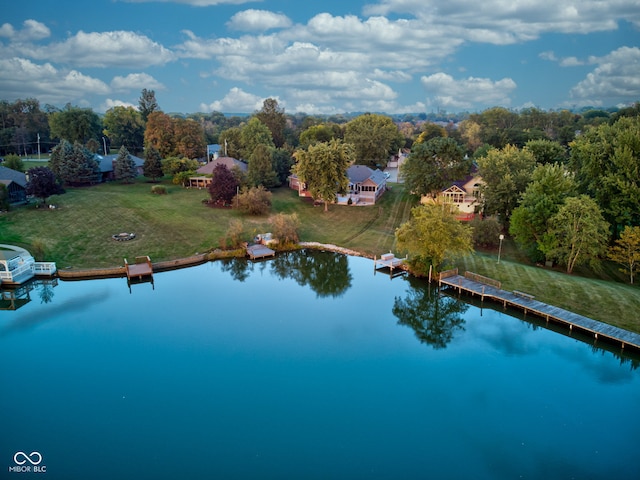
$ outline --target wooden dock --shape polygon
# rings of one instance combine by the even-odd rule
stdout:
[[[246,248],[247,253],[252,260],[258,259],[262,258],[275,256],[275,251],[261,244],[256,244],[252,245],[248,245]]]
[[[404,262],[407,258],[396,258],[393,253],[384,254],[378,259],[374,256],[374,268],[377,269],[380,267],[384,267],[389,268],[392,272],[394,268],[398,268],[402,267]]]
[[[126,274],[129,281],[134,280],[142,281],[146,278],[152,277],[153,273],[153,267],[149,256],[141,256],[135,258],[135,263],[132,264],[128,263],[127,258],[124,259],[125,267]]]
[[[485,298],[502,303],[504,308],[508,306],[523,310],[525,314],[532,313],[546,320],[547,323],[552,322],[566,326],[572,331],[577,330],[591,334],[596,340],[600,338],[620,344],[623,349],[629,346],[640,351],[640,335],[551,305],[535,300],[535,296],[519,291],[503,291],[498,281],[466,271],[464,276],[458,274],[458,269],[441,272],[439,278],[439,286],[478,296],[483,302]]]

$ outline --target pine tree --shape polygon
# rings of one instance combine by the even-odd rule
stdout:
[[[135,163],[125,146],[121,146],[119,153],[114,165],[114,176],[116,180],[121,180],[125,183],[133,183],[133,182],[137,176],[137,171]]]

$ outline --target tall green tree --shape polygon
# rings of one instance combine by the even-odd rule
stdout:
[[[130,153],[137,154],[143,151],[145,127],[145,122],[140,112],[133,107],[117,106],[108,110],[105,114],[103,120],[104,129],[103,132],[110,140],[112,145],[119,146],[124,146]]]
[[[421,196],[430,195],[435,198],[438,192],[447,187],[453,182],[465,178],[471,171],[472,164],[470,159],[466,158],[462,147],[458,145],[456,141],[447,137],[434,137],[427,141],[414,143],[410,154],[400,169],[406,186],[411,193]]]
[[[594,198],[602,209],[606,218],[614,227],[614,237],[626,225],[640,225],[640,117],[622,117],[612,125],[605,124],[588,130],[571,144],[570,165],[576,175],[580,191]]]
[[[538,164],[566,163],[567,159],[567,150],[559,142],[543,139],[531,140],[525,144],[524,148],[532,153]]]
[[[484,200],[484,212],[489,215],[498,214],[503,225],[507,223],[511,214],[518,204],[520,197],[531,180],[533,171],[536,165],[535,157],[529,150],[522,150],[510,144],[501,149],[491,149],[485,156],[478,159],[479,173],[485,183],[481,189]]]
[[[89,108],[84,108],[74,107],[67,103],[64,109],[53,113],[49,115],[49,125],[52,138],[64,139],[72,143],[78,142],[85,145],[90,139],[97,139],[101,138],[102,130],[102,123],[99,116]]]
[[[629,275],[630,283],[633,284],[635,275],[640,265],[640,226],[626,226],[621,233],[620,237],[610,249],[608,255],[609,259],[621,265],[620,271]]]
[[[242,158],[249,159],[258,145],[264,145],[268,147],[274,147],[274,144],[271,132],[267,126],[256,117],[252,117],[241,129],[242,154]]]
[[[273,98],[268,98],[264,100],[262,109],[255,115],[261,122],[267,126],[271,133],[273,142],[278,149],[284,145],[285,141],[286,116],[283,108],[280,107],[277,100]]]
[[[367,165],[373,168],[385,168],[390,157],[404,145],[404,138],[391,118],[384,115],[367,113],[359,116],[348,122],[345,127],[344,141],[353,145],[357,164]]]
[[[408,253],[408,263],[413,273],[420,276],[427,276],[431,265],[439,272],[445,260],[472,253],[472,228],[456,220],[455,215],[446,205],[436,204],[427,204],[414,207],[411,211],[411,218],[396,229],[395,235],[398,249]]]
[[[150,114],[160,109],[159,108],[155,95],[155,91],[144,88],[141,92],[141,95],[138,103],[139,107],[138,109],[141,115],[144,122],[146,122]]]
[[[134,161],[124,145],[120,149],[114,164],[114,176],[116,180],[120,180],[126,183],[132,183],[138,175],[136,165]]]
[[[279,185],[278,177],[273,167],[271,150],[268,146],[261,144],[256,146],[249,160],[247,175],[247,181],[252,186],[257,186],[262,185],[268,189]]]
[[[229,157],[237,159],[241,159],[243,155],[242,152],[242,142],[241,127],[236,126],[223,131],[219,137],[219,141],[221,148],[220,156]]]
[[[150,147],[145,150],[145,160],[143,166],[143,175],[146,177],[151,178],[153,182],[156,182],[159,178],[163,176],[162,163],[160,155],[157,149]]]
[[[561,265],[565,265],[568,273],[572,273],[575,267],[588,262],[593,267],[597,266],[601,257],[605,254],[609,235],[609,225],[603,217],[600,209],[595,201],[586,195],[567,198],[556,214],[551,218],[549,228],[545,240],[541,245],[542,252],[549,258],[558,261]]]
[[[319,143],[310,146],[308,150],[298,149],[294,155],[297,163],[293,166],[293,170],[300,180],[305,183],[313,198],[324,202],[324,212],[328,211],[328,204],[335,201],[337,193],[346,191],[349,181],[346,173],[348,168],[356,160],[352,145],[337,140],[333,140],[328,143]]]
[[[340,139],[343,135],[340,126],[334,123],[325,123],[308,126],[308,128],[301,132],[299,140],[299,146],[302,148],[307,148],[311,145],[316,143],[323,142],[327,143],[333,139]]]
[[[544,257],[540,249],[540,244],[544,239],[549,227],[549,221],[556,214],[566,198],[577,195],[577,185],[572,175],[565,166],[558,164],[539,164],[535,169],[532,175],[532,181],[527,187],[518,206],[513,212],[510,221],[509,231],[516,241],[525,251],[532,261],[541,261]]]

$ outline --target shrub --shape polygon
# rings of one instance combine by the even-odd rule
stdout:
[[[248,190],[245,186],[236,198],[237,204],[240,210],[251,215],[263,215],[269,212],[272,201],[272,194],[262,186],[249,188]]]
[[[165,186],[161,185],[155,185],[151,187],[151,192],[154,194],[160,195],[164,195],[167,194],[167,191]]]
[[[496,217],[488,217],[484,219],[476,217],[470,224],[473,229],[473,242],[475,246],[488,247],[494,247],[498,245],[499,241],[499,237],[502,232],[502,227]]]
[[[230,222],[229,227],[225,234],[224,238],[222,240],[222,247],[226,247],[237,248],[241,246],[243,241],[244,235],[243,224],[239,219],[235,219]]]
[[[280,213],[272,218],[272,232],[274,237],[279,241],[281,245],[295,244],[299,241],[298,230],[300,223],[299,219],[296,213],[289,215]]]

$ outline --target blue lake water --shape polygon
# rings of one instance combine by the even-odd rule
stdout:
[[[638,358],[602,349],[490,308],[479,308],[438,294],[416,279],[374,273],[372,260],[318,252],[288,254],[264,262],[222,261],[154,275],[154,282],[129,286],[123,278],[59,283],[54,287],[36,287],[29,295],[30,301],[14,311],[0,311],[0,478],[85,479],[357,479],[427,478],[432,479],[591,479],[640,478],[640,373]],[[21,474],[15,466],[33,467]],[[36,466],[47,471],[32,473]]]

